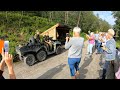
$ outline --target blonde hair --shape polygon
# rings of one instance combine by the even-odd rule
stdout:
[[[82,30],[78,27],[74,27],[73,32],[77,32],[80,33],[81,31]]]
[[[108,31],[108,35],[109,34],[112,36],[116,35],[115,34],[114,30],[113,29],[109,29]]]

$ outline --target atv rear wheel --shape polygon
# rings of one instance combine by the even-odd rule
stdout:
[[[35,56],[33,54],[29,54],[27,55],[26,55],[24,59],[24,63],[30,66],[32,66],[35,62]]]
[[[44,61],[46,59],[47,55],[47,54],[44,50],[40,50],[37,54],[36,56],[39,61]]]

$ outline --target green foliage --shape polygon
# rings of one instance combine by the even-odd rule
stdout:
[[[120,48],[120,40],[117,40],[116,43],[116,47]]]
[[[86,33],[82,32],[81,35],[82,38],[83,36],[84,40],[85,42],[87,40],[86,35]]]
[[[54,25],[56,23],[51,22],[50,24],[47,18],[38,17],[38,16],[29,15],[29,13],[26,13],[22,15],[20,11],[19,12],[9,11],[3,12],[5,11],[1,11],[0,14],[0,36],[8,35],[7,36],[9,37],[4,40],[9,40],[10,42],[10,53],[14,55],[15,54],[15,50],[16,46],[18,46],[20,44],[26,43],[29,39],[29,38],[35,34],[36,30],[40,30],[38,31],[42,32]]]
[[[113,15],[115,19],[116,17],[115,23],[117,23],[113,26],[115,31],[117,31],[117,33],[119,37],[120,40],[120,11],[113,11]]]

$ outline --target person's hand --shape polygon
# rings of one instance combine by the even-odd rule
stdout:
[[[106,51],[108,49],[104,46],[100,48],[102,48],[102,49]]]
[[[4,52],[4,49],[2,49],[2,55],[1,53],[2,57],[2,58],[6,64],[7,65],[10,77],[10,79],[16,79],[16,78],[13,68],[13,56],[7,52]]]
[[[4,49],[2,47],[2,54],[1,52],[2,58],[2,60],[5,61],[6,65],[9,67],[11,67],[13,62],[13,58],[12,55],[7,52],[4,52]]]
[[[69,37],[66,37],[66,41],[68,42],[69,41]]]

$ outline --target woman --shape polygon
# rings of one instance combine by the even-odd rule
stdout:
[[[97,53],[95,54],[101,54],[103,51],[101,47],[102,45],[102,32],[99,32],[98,42]]]
[[[105,54],[105,62],[103,68],[102,79],[105,79],[106,77],[106,73],[111,62],[115,61],[116,55],[116,43],[113,37],[115,33],[113,29],[109,29],[107,34],[106,37],[107,40],[106,43],[102,48],[106,53]]]
[[[86,35],[88,40],[89,40],[87,50],[87,54],[90,54],[90,57],[92,55],[92,51],[93,47],[95,44],[95,37],[93,32],[91,32],[89,37],[89,35]]]
[[[73,30],[73,37],[72,38],[66,37],[65,49],[69,49],[68,56],[68,62],[70,70],[71,76],[72,79],[76,79],[76,78],[79,74],[79,64],[81,60],[82,54],[82,50],[84,42],[84,38],[80,37],[80,35],[81,29],[79,27],[75,27]],[[76,74],[75,72],[74,68],[75,70],[76,68]]]

